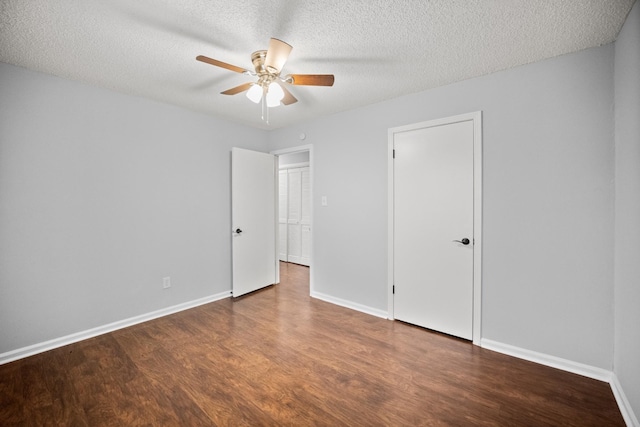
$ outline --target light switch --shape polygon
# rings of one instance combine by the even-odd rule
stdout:
[[[327,196],[322,196],[321,199],[321,205],[324,206],[328,206],[327,200]]]

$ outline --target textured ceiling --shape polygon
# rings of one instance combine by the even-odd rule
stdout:
[[[192,109],[260,128],[275,128],[289,125],[314,117],[361,106],[555,56],[613,42],[635,0],[300,0],[49,0],[0,0],[0,61]],[[271,109],[270,127],[261,121],[260,107],[241,95],[223,96],[219,92],[248,81],[249,77],[196,61],[195,57],[200,54],[252,70],[250,55],[253,51],[267,48],[270,36],[282,39],[294,47],[282,73],[335,74],[334,87],[289,87],[299,103]]]

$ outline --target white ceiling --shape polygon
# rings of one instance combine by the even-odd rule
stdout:
[[[260,128],[275,128],[289,125],[314,117],[361,106],[555,56],[609,43],[615,39],[635,0],[225,0],[0,0],[0,61],[67,78],[192,109]],[[233,96],[219,95],[221,91],[252,80],[246,76],[196,61],[195,57],[200,54],[252,70],[250,55],[253,51],[267,48],[270,36],[282,39],[294,47],[282,74],[335,74],[334,87],[289,87],[300,102],[271,109],[270,126],[261,121],[260,107],[241,94]]]

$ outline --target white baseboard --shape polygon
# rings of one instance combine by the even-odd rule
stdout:
[[[545,354],[532,351],[486,339],[481,339],[480,345],[484,348],[515,357],[566,371],[609,383],[619,408],[627,426],[632,427],[640,427],[640,424],[616,376],[613,372],[604,369],[591,366]]]
[[[356,303],[338,298],[318,292],[312,291],[311,293],[311,297],[325,301],[330,303],[361,312],[378,317],[386,319],[388,318],[388,314],[386,311],[370,307]]]
[[[612,372],[604,369],[549,355],[509,345],[486,339],[481,339],[480,346],[487,349],[537,363],[577,374],[598,380],[610,383],[612,376]]]
[[[218,294],[205,297],[137,316],[115,322],[87,330],[68,335],[0,354],[0,365],[70,344],[134,325],[196,307],[204,304],[231,297],[231,291],[227,291]]]
[[[614,373],[610,384],[615,398],[619,408],[627,426],[632,427],[640,427],[640,423],[633,410],[621,386],[617,377]]]
[[[622,415],[628,427],[640,427],[637,419],[631,407],[615,374],[608,370],[549,355],[494,341],[486,339],[480,339],[480,347],[551,367],[601,381],[609,383]],[[387,312],[317,292],[311,292],[312,297],[334,304],[378,317],[388,318]]]

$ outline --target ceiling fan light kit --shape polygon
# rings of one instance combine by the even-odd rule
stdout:
[[[266,91],[266,98],[268,107],[274,107],[280,105],[281,101],[284,97],[284,92],[281,86],[277,82],[272,82],[268,87]]]
[[[292,49],[292,46],[276,38],[271,38],[268,49],[254,52],[251,57],[255,72],[201,55],[197,56],[197,60],[235,72],[258,78],[256,82],[248,82],[220,93],[226,95],[233,95],[247,91],[246,95],[253,103],[262,103],[262,118],[268,125],[268,109],[282,104],[287,106],[298,101],[285,86],[287,85],[332,86],[334,82],[334,75],[292,74],[281,77],[281,71],[287,60]]]

